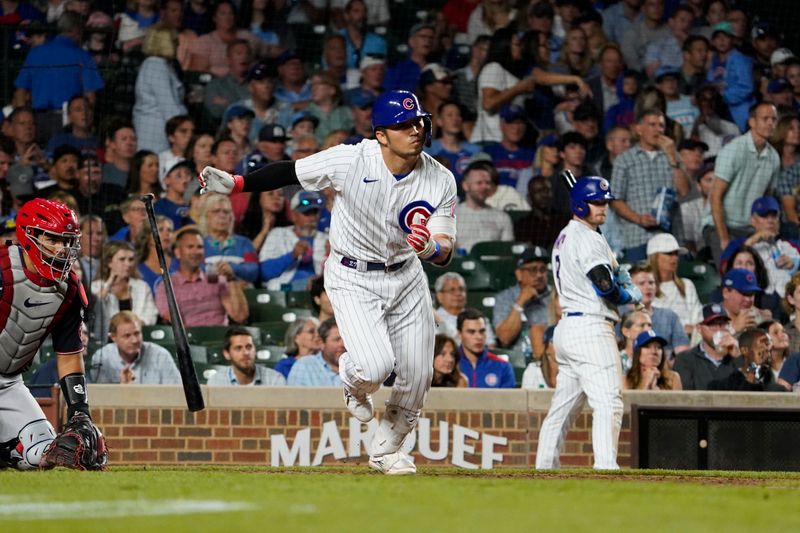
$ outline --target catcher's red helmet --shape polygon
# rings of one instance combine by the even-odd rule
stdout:
[[[61,202],[37,198],[25,203],[20,209],[16,218],[16,234],[19,242],[41,276],[54,281],[62,281],[66,279],[74,262],[78,257],[80,246],[79,240],[81,235],[80,227],[75,214],[71,209]]]

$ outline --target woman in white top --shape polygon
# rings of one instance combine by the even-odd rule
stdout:
[[[695,287],[691,280],[677,277],[678,255],[687,253],[686,249],[679,246],[675,237],[668,233],[661,233],[649,239],[647,246],[648,262],[654,274],[656,282],[656,297],[653,302],[654,306],[673,310],[678,316],[687,334],[691,337],[695,325],[702,321],[702,307]]]
[[[534,65],[531,71],[530,65],[534,58],[524,58],[520,36],[511,28],[501,28],[495,32],[491,39],[486,62],[478,77],[478,117],[470,141],[474,143],[501,142],[499,110],[504,106],[510,104],[524,106],[524,99],[531,94],[537,84],[546,85],[577,84],[583,96],[592,93],[584,81],[578,76],[550,73]]]
[[[130,310],[138,317],[143,325],[152,325],[156,323],[158,314],[149,285],[140,278],[136,265],[134,248],[130,243],[123,241],[108,241],[103,248],[100,273],[100,278],[91,283],[91,290],[97,299],[94,309],[94,325],[93,330],[94,338],[103,341],[107,338],[111,318],[121,310]]]

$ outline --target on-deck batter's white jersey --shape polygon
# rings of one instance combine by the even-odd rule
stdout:
[[[587,274],[596,266],[604,264],[610,265],[613,270],[618,266],[613,253],[603,235],[582,222],[572,219],[561,232],[555,242],[552,254],[552,267],[560,304],[564,312],[603,316],[618,322],[619,317],[616,307],[597,295],[593,285]]]
[[[411,232],[409,227],[418,216],[455,218],[454,209],[457,201],[455,180],[451,172],[427,154],[423,152],[415,169],[405,177],[397,180],[385,165],[378,140],[364,140],[356,145],[339,145],[296,162],[296,173],[301,184],[306,190],[318,191],[330,186],[336,191],[336,198],[331,220],[330,237],[331,249],[346,257],[364,261],[394,264],[414,257],[414,250],[406,243],[406,235]]]

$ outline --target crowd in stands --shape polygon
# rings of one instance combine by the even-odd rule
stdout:
[[[186,327],[219,327],[217,372],[208,374],[209,385],[338,385],[338,357],[345,351],[323,283],[333,192],[313,193],[292,185],[273,192],[200,196],[196,174],[206,165],[243,175],[274,161],[300,159],[331,146],[374,138],[370,117],[376,96],[386,89],[414,90],[431,116],[433,139],[426,152],[452,171],[462,200],[457,206],[457,258],[448,270],[429,273],[438,331],[433,363],[435,387],[553,387],[558,371],[552,332],[561,315],[549,265],[549,248],[571,216],[569,192],[560,174],[605,176],[616,198],[602,232],[644,296],[640,306],[620,309],[619,340],[626,389],[800,390],[800,208],[800,60],[785,45],[778,20],[759,19],[734,0],[440,0],[432,2],[373,0],[140,0],[104,2],[85,0],[0,1],[0,22],[6,54],[19,59],[15,76],[8,80],[0,130],[0,213],[4,238],[13,239],[15,209],[32,197],[56,198],[73,208],[81,218],[81,255],[75,267],[89,291],[87,361],[94,382],[173,383],[180,381],[169,349],[143,336],[171,319],[142,194],[154,194],[157,229]],[[259,300],[298,293],[309,296],[307,313],[286,312],[269,341],[258,317],[268,306],[300,307]],[[474,284],[474,264],[490,273],[497,254],[510,269],[481,287]],[[48,383],[54,369],[41,365],[33,382]],[[264,344],[277,345],[266,367],[260,355]]]

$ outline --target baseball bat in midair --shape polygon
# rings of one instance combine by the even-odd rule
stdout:
[[[157,227],[153,204],[154,194],[147,194],[140,197],[145,206],[161,269],[161,276],[164,286],[170,313],[172,327],[176,344],[178,364],[188,409],[192,411],[199,411],[204,409],[204,402],[201,390],[192,360],[188,339],[174,293]]]

